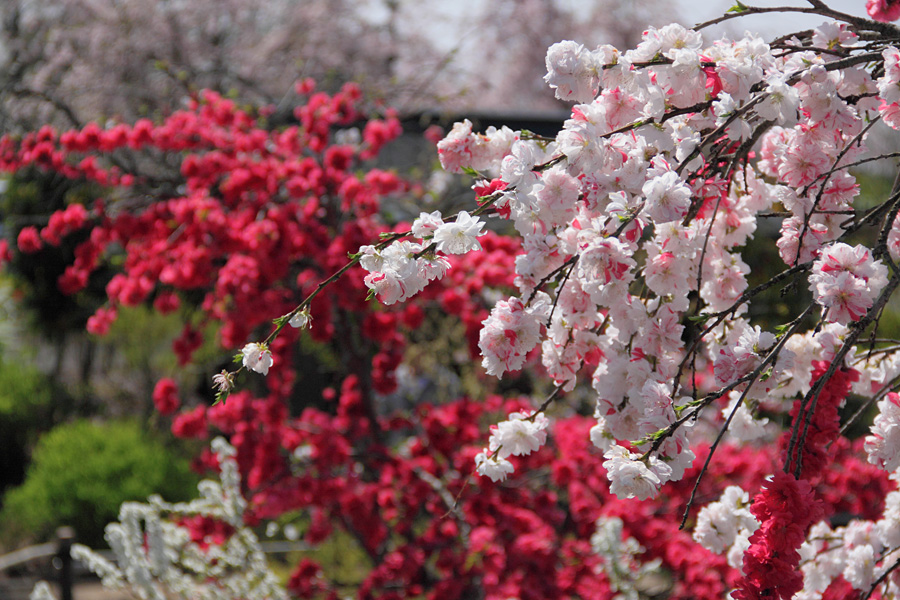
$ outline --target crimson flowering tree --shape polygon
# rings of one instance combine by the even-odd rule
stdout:
[[[214,375],[218,403],[181,412],[172,421],[176,435],[203,438],[215,430],[231,438],[249,506],[242,518],[251,525],[300,511],[309,518],[303,539],[318,544],[340,529],[355,538],[372,563],[357,591],[361,598],[635,597],[653,570],[668,573],[670,598],[892,597],[898,593],[900,418],[898,342],[878,333],[881,318],[900,280],[900,189],[866,206],[854,205],[861,189],[850,168],[896,155],[866,156],[866,135],[874,126],[900,127],[900,57],[895,26],[839,13],[817,0],[795,9],[737,6],[719,21],[747,14],[795,10],[829,18],[818,28],[768,43],[753,35],[705,44],[697,27],[650,28],[632,51],[559,42],[548,49],[546,80],[560,99],[576,103],[557,137],[501,129],[477,133],[461,122],[437,146],[444,169],[474,175],[477,204],[453,217],[424,211],[410,224],[381,224],[379,200],[410,185],[390,172],[354,170],[399,131],[393,117],[366,122],[358,141],[336,131],[360,119],[353,87],[333,97],[314,94],[295,112],[301,126],[275,131],[264,130],[254,115],[211,93],[158,125],[149,122],[4,139],[0,165],[12,172],[28,165],[111,187],[108,201],[72,206],[18,235],[16,252],[33,252],[79,229],[91,231],[59,285],[75,293],[113,249],[125,254],[124,266],[108,283],[109,305],[97,311],[87,327],[101,334],[120,306],[149,302],[165,313],[187,303],[218,324],[221,344],[241,349],[234,368]],[[550,395],[532,401],[490,393],[395,414],[377,402],[397,390],[409,334],[438,309],[464,320],[472,356],[481,355],[485,377],[538,369],[554,383]],[[340,376],[316,404],[292,415],[285,404],[303,383],[296,342],[301,334],[331,345],[341,360]],[[287,590],[299,597],[337,597],[343,590],[308,557],[292,573]],[[798,296],[797,311],[770,332],[750,317],[764,292],[780,288]],[[782,262],[778,274],[755,284],[743,256],[769,246]],[[850,394],[878,407],[869,436],[851,441],[845,430],[866,411],[845,411]],[[234,529],[212,518],[192,521],[196,542],[224,544]],[[163,380],[153,396],[162,413],[178,410],[178,390]],[[202,338],[196,322],[175,342],[185,364]],[[594,416],[579,416],[565,406],[567,394],[592,394]],[[179,167],[172,194],[159,198],[159,162]],[[506,238],[484,230],[486,215],[510,221],[518,235]],[[869,2],[872,17],[896,17],[894,2]],[[762,218],[781,224],[777,236],[756,227]]]

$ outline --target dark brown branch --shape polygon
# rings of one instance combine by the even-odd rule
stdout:
[[[714,19],[696,25],[692,28],[697,31],[716,24],[752,14],[781,13],[787,13],[794,12],[821,15],[851,24],[863,31],[871,31],[879,33],[885,36],[900,36],[900,29],[890,23],[882,23],[836,11],[829,8],[821,3],[808,7],[781,6],[777,7],[756,7],[748,6],[740,12],[727,13]]]

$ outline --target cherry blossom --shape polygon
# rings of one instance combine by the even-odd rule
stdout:
[[[554,44],[548,49],[546,58],[547,74],[544,79],[555,91],[557,99],[590,102],[596,96],[599,86],[599,69],[600,65],[596,63],[593,55],[580,44],[572,41],[565,41]]]
[[[497,453],[500,458],[505,458],[511,455],[526,455],[540,448],[546,441],[547,435],[546,430],[549,424],[547,418],[541,413],[534,414],[531,420],[526,420],[529,416],[522,413],[511,413],[507,421],[500,422],[493,427],[489,445],[489,450],[493,453]]]
[[[610,483],[610,492],[621,498],[636,498],[640,500],[655,497],[663,480],[660,476],[660,472],[664,479],[670,470],[665,464],[656,461],[649,467],[639,459],[639,455],[629,452],[623,447],[614,445],[603,454],[607,460],[603,463],[609,475]]]
[[[868,455],[868,461],[890,472],[896,471],[900,465],[900,395],[891,392],[877,404],[879,412],[875,419],[871,429],[871,434],[865,438],[865,449]]]
[[[289,323],[292,327],[300,329],[311,327],[312,317],[308,309],[296,312],[289,320]]]
[[[514,472],[514,466],[507,460],[497,455],[490,456],[487,449],[475,456],[476,471],[479,475],[486,476],[495,482],[504,481],[508,475]]]
[[[436,250],[450,254],[463,254],[473,250],[480,250],[481,246],[477,238],[485,233],[481,230],[485,225],[476,217],[472,217],[467,211],[460,211],[455,222],[444,223],[437,227],[433,235],[434,242],[438,245]]]
[[[243,366],[266,376],[274,361],[272,355],[267,345],[259,343],[248,343],[242,350],[242,360]]]

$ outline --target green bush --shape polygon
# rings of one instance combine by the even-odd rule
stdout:
[[[142,500],[157,492],[169,501],[187,500],[195,489],[196,479],[190,471],[186,460],[176,456],[159,441],[144,432],[137,423],[131,421],[99,423],[82,420],[58,426],[39,439],[23,484],[7,493],[0,519],[6,538],[48,539],[61,524],[74,526],[79,542],[96,547],[103,545],[103,529],[107,523],[116,519],[121,502]]]

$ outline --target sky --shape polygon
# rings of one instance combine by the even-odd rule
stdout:
[[[793,13],[775,13],[771,14],[747,16],[732,20],[727,26],[716,26],[709,29],[710,39],[716,39],[722,36],[729,26],[734,34],[742,34],[746,29],[768,38],[817,26],[824,21],[823,17]],[[459,24],[459,15],[470,15],[481,14],[482,7],[491,0],[452,0],[448,2],[434,4],[428,9],[442,14],[431,16],[429,26],[434,28],[435,34],[434,39],[439,46],[445,46],[448,51],[459,41],[460,29],[465,33],[477,30],[476,24],[465,20]],[[735,0],[675,0],[682,24],[689,26],[721,16],[731,7],[735,5]],[[865,0],[824,0],[828,6],[838,11],[858,16],[865,16]],[[755,6],[810,6],[805,0],[743,0],[745,4]],[[579,0],[559,0],[563,4],[577,4]],[[377,19],[377,5],[372,15]]]
[[[406,27],[417,33],[424,33],[441,53],[455,56],[455,64],[461,71],[476,75],[485,72],[487,65],[483,62],[480,41],[484,26],[482,20],[490,11],[492,0],[444,0],[425,3],[426,10],[412,2],[400,3],[401,17],[399,27]],[[733,39],[740,38],[746,30],[758,35],[768,42],[783,35],[817,27],[828,19],[822,16],[790,12],[747,15],[702,30],[707,44],[726,36]],[[645,24],[662,27],[674,19],[689,27],[721,16],[738,0],[663,0],[662,7],[671,9],[667,15],[659,15],[657,21]],[[865,0],[823,0],[834,10],[848,14],[865,17]],[[762,7],[791,6],[808,8],[812,5],[806,0],[741,0],[748,5]],[[387,21],[386,0],[363,0],[373,22]],[[588,0],[554,0],[557,4],[577,15],[589,4]],[[580,39],[574,31],[569,39],[592,46],[606,41],[596,35],[591,39]],[[622,4],[635,0],[616,0]],[[618,48],[623,51],[629,48]]]
[[[794,13],[774,13],[770,14],[745,16],[729,22],[733,32],[742,33],[747,30],[767,38],[815,27],[825,21],[824,17]],[[682,22],[686,25],[692,25],[721,16],[731,7],[735,5],[735,0],[676,0],[679,11],[684,16]],[[829,7],[838,11],[857,16],[867,16],[865,10],[865,0],[824,0]],[[803,0],[743,0],[744,4],[761,7],[784,6],[810,6]],[[720,37],[726,31],[721,25],[711,29],[713,39]]]

